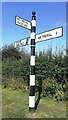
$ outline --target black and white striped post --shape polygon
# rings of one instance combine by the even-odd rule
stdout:
[[[63,36],[63,27],[59,27],[46,32],[43,32],[37,35],[36,34],[36,18],[35,14],[37,13],[33,12],[32,13],[32,21],[30,22],[20,17],[16,16],[16,25],[26,28],[30,30],[31,30],[31,34],[30,38],[26,38],[22,40],[15,42],[14,47],[17,48],[15,47],[19,47],[29,44],[31,44],[31,52],[30,67],[30,83],[29,98],[29,112],[33,113],[34,111],[35,113],[35,42],[41,42],[42,41],[51,39],[61,37]]]
[[[29,112],[32,113],[35,111],[35,45],[36,31],[36,18],[35,14],[37,13],[33,12],[32,13],[31,29],[31,37],[30,35],[31,41],[31,53],[30,66],[30,84],[29,97]]]

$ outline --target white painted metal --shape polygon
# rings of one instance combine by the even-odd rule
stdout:
[[[15,21],[17,26],[18,24],[20,26],[28,29],[31,30],[31,22],[28,21],[23,19],[24,18],[22,18],[18,16],[17,15],[15,20],[17,21]]]
[[[30,65],[33,66],[35,65],[35,56],[31,56],[31,58]]]
[[[31,22],[33,27],[34,25],[36,28],[36,20],[32,20]]]
[[[30,75],[30,86],[34,86],[35,84],[35,75]]]
[[[29,96],[29,106],[30,108],[34,108],[35,106],[35,96]]]
[[[41,33],[36,35],[36,41],[34,42],[38,43],[36,42],[41,42],[45,40],[49,40],[55,38],[61,37],[63,34],[63,28],[61,27],[57,27],[59,28],[56,28],[52,30],[50,30],[46,32]],[[26,38],[15,42],[14,47],[17,48],[15,47],[20,47],[25,45],[29,45],[31,43],[31,39],[35,39],[35,33],[31,33],[31,37],[30,38]]]
[[[44,40],[49,40],[53,38],[61,37],[62,35],[62,27],[60,27],[46,32],[41,33],[37,35],[36,36],[36,41],[34,42],[40,42]]]
[[[36,33],[32,32],[30,38],[31,39],[35,39],[35,34]]]
[[[14,45],[15,49],[17,47],[25,46],[23,45],[29,45],[30,43],[30,38],[26,38],[15,42]]]

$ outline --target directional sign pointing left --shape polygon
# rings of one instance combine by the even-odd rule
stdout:
[[[15,21],[16,25],[29,29],[30,31],[31,29],[31,22],[28,21],[18,16],[17,15]]]
[[[31,44],[30,43],[30,38],[28,37],[29,38],[25,38],[15,42],[14,44],[14,48],[20,47],[23,46]]]

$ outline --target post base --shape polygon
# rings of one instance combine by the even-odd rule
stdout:
[[[29,107],[29,113],[34,113],[35,111],[35,107],[33,108]]]

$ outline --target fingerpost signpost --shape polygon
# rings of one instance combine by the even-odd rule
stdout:
[[[35,112],[35,45],[37,42],[41,42],[45,40],[48,40],[60,37],[62,37],[63,33],[63,27],[61,26],[57,28],[44,32],[41,33],[36,35],[36,12],[32,12],[32,21],[31,22],[22,18],[18,16],[16,16],[15,21],[16,25],[23,27],[30,30],[31,32],[31,33],[30,37],[19,40],[15,42],[14,43],[13,45],[15,48],[20,47],[25,45],[29,45],[30,43],[31,51],[30,66],[30,83],[29,98],[29,112],[31,113]]]

